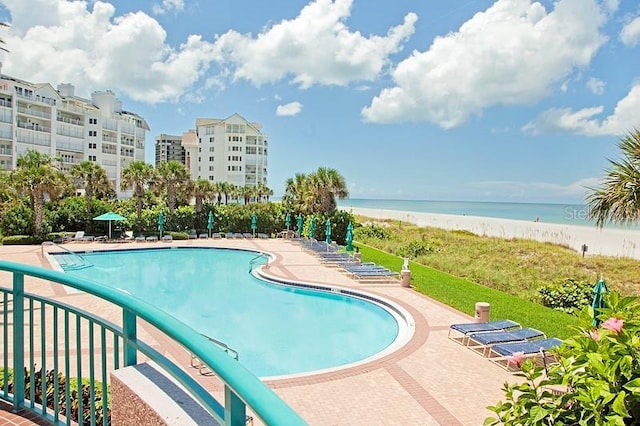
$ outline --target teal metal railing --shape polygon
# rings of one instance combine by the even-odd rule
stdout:
[[[0,271],[8,271],[13,279],[7,283],[7,275],[0,275],[1,331],[2,364],[0,398],[13,404],[15,411],[26,409],[59,424],[76,423],[66,410],[72,408],[71,393],[89,393],[87,408],[82,398],[78,398],[77,412],[83,417],[83,424],[108,424],[107,412],[110,402],[108,398],[108,373],[116,369],[137,364],[138,353],[153,361],[183,386],[221,425],[245,425],[247,405],[262,422],[268,425],[292,425],[305,424],[304,420],[256,377],[221,349],[218,345],[170,315],[125,292],[56,271],[0,260]],[[138,318],[143,320],[182,346],[196,357],[224,383],[224,400],[219,402],[184,370],[137,337]],[[98,304],[109,303],[122,311],[122,326],[116,325],[82,309],[38,295],[25,292],[25,277],[44,280],[68,286],[100,298]],[[51,376],[52,386],[48,386],[46,376]]]

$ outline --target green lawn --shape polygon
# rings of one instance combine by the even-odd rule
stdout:
[[[475,315],[475,302],[488,302],[491,306],[491,319],[510,319],[518,322],[524,326],[531,327],[541,330],[551,337],[566,338],[574,333],[570,326],[577,324],[577,318],[568,314],[550,309],[533,302],[460,278],[414,262],[410,262],[410,269],[412,273],[411,283],[414,289],[419,292],[469,315]],[[392,270],[400,271],[404,259],[358,242],[357,245],[362,253],[362,260],[375,262]]]

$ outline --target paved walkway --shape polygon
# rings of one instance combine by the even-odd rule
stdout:
[[[310,375],[298,378],[267,381],[268,385],[312,425],[480,425],[490,413],[485,407],[505,398],[501,389],[505,381],[515,382],[516,377],[477,354],[448,339],[449,324],[473,321],[470,317],[396,283],[358,283],[336,269],[324,265],[314,256],[302,250],[300,244],[283,240],[222,240],[175,241],[171,243],[141,243],[119,244],[97,243],[75,243],[65,246],[72,250],[124,249],[129,247],[190,246],[207,246],[257,249],[274,254],[276,258],[265,273],[278,277],[313,283],[359,289],[380,296],[401,306],[412,315],[415,323],[415,333],[408,343],[391,354],[366,364],[325,374]],[[60,286],[26,281],[26,291],[34,292],[85,308],[116,323],[120,323],[120,311],[97,304],[82,293],[68,292]],[[48,260],[42,256],[40,246],[0,246],[0,258],[50,268]],[[182,365],[189,366],[188,353],[144,325],[139,335],[152,345],[160,348]],[[215,380],[196,375],[215,395],[220,396],[222,388]],[[9,420],[8,413],[0,411],[0,425]],[[7,275],[0,272],[0,285],[8,286]],[[55,252],[55,246],[46,249]]]

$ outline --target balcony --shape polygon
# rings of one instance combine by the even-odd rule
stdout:
[[[103,129],[111,130],[113,131],[117,131],[118,126],[116,121],[111,119],[107,119],[103,121],[102,125]]]
[[[26,133],[22,131],[18,131],[17,136],[17,142],[21,143],[37,145],[44,146],[51,146],[50,135],[46,134],[38,134]]]
[[[0,155],[8,156],[12,156],[12,150],[7,148],[0,148]]]
[[[12,106],[12,105],[11,101],[0,99],[0,107],[6,107],[11,108]]]
[[[50,133],[51,129],[52,128],[44,126],[37,124],[39,123],[30,123],[22,122],[18,121],[17,125],[21,128],[45,133]]]
[[[105,135],[103,132],[102,139],[102,140],[106,142],[110,142],[115,144],[117,143],[117,139],[116,137]]]
[[[58,115],[56,119],[58,121],[70,124],[79,126],[83,126],[84,123],[81,120],[77,118],[66,117],[64,116]]]
[[[56,148],[61,149],[79,152],[84,152],[84,141],[75,142],[73,141],[69,141],[59,140],[56,144]]]
[[[43,118],[49,120],[50,120],[51,116],[51,113],[46,111],[41,110],[34,108],[29,108],[21,106],[18,106],[17,109],[18,113],[21,114],[33,116]]]

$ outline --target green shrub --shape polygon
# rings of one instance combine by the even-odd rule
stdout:
[[[399,256],[414,259],[432,252],[435,251],[434,247],[426,241],[422,240],[413,240],[408,243],[404,245],[399,247],[396,254]]]
[[[574,279],[567,279],[559,284],[554,284],[541,287],[537,290],[540,303],[554,309],[570,313],[577,309],[581,309],[591,303],[593,296],[593,284],[589,283],[580,282]]]
[[[25,235],[12,235],[4,237],[2,241],[3,245],[26,245],[39,244],[42,242],[41,239],[33,236]]]
[[[372,238],[383,240],[391,238],[391,233],[387,228],[376,225],[371,225],[358,226],[354,231],[354,238],[357,240],[366,240]]]
[[[550,366],[546,375],[543,368],[537,366],[530,360],[523,362],[521,376],[527,379],[523,384],[504,385],[506,400],[488,408],[498,416],[486,418],[484,425],[504,424],[509,425],[553,425],[557,424],[572,425],[620,425],[640,423],[640,338],[640,305],[637,298],[621,297],[612,291],[605,299],[608,307],[597,318],[605,321],[597,328],[593,328],[594,310],[589,306],[582,310],[577,334],[567,339],[557,352],[558,363]],[[550,392],[551,386],[562,388],[564,392]]]
[[[174,240],[187,240],[188,238],[188,233],[184,232],[176,232],[170,231],[172,232],[167,232],[166,235],[170,235]]]

